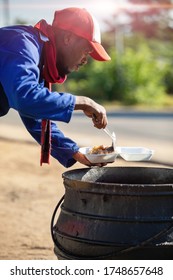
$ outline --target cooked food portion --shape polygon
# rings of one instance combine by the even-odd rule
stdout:
[[[107,154],[111,152],[112,151],[109,151],[108,147],[106,147],[102,145],[98,146],[94,146],[89,152],[89,154]]]

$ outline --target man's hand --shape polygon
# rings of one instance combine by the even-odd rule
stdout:
[[[107,119],[106,112],[105,108],[91,99],[87,97],[80,96],[76,96],[76,99],[75,110],[82,110],[86,116],[92,119],[94,126],[98,128],[99,129],[105,128],[108,122]]]
[[[102,163],[98,163],[94,164],[89,161],[88,160],[82,153],[78,152],[74,154],[73,157],[74,159],[80,163],[85,165],[89,167],[92,166],[97,166],[101,167],[106,165],[108,164]]]

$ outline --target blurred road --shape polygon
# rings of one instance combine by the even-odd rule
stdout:
[[[148,112],[126,111],[117,111],[115,112],[108,112],[108,118],[109,122],[108,126],[110,130],[115,131],[117,138],[117,146],[134,146],[150,148],[156,150],[151,161],[173,166],[173,112],[156,112],[152,113]],[[75,112],[70,123],[68,124],[58,123],[59,128],[63,131],[65,135],[71,138],[81,146],[90,146],[103,144],[108,145],[112,144],[109,138],[103,130],[99,130],[93,127],[91,120],[85,117],[81,113]],[[18,140],[34,142],[34,141],[25,129],[18,115],[14,110],[12,110],[4,117],[0,119],[0,138],[8,138]]]

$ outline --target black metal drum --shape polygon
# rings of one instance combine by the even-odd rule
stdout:
[[[55,246],[55,253],[59,259],[127,259],[148,259],[173,259],[173,169],[167,168],[133,167],[104,167],[102,168],[87,168],[68,171],[63,174],[65,190],[65,195],[58,204],[53,214],[51,225],[52,236]],[[58,219],[54,223],[56,212],[61,204],[61,210]]]

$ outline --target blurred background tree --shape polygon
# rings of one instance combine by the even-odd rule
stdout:
[[[143,1],[135,0],[129,0],[129,3],[133,4],[139,8],[137,10],[133,9],[129,10],[124,8],[124,12],[129,16],[130,20],[130,28],[132,32],[142,33],[145,37],[146,38],[157,38],[161,40],[169,40],[173,38],[172,28],[173,26],[173,19],[171,14],[172,12],[172,1],[170,0],[147,0]]]

